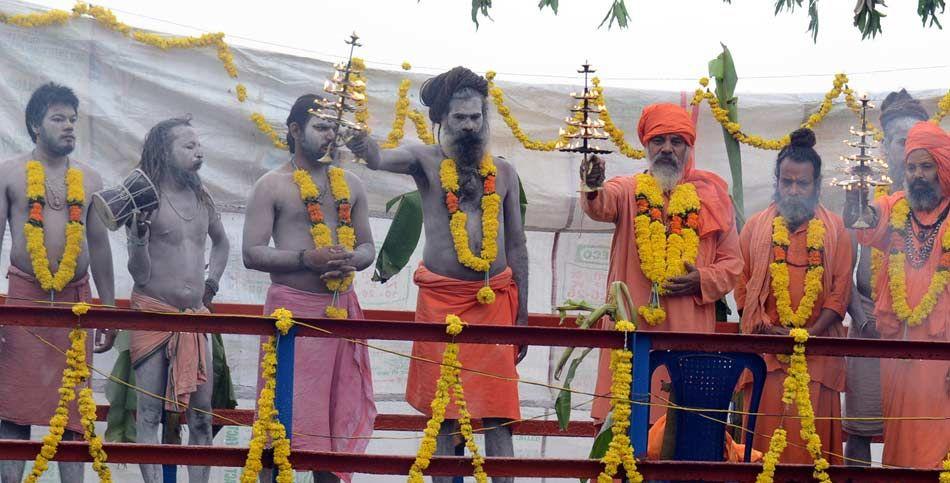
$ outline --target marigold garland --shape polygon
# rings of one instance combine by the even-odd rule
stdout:
[[[683,183],[676,186],[670,196],[668,216],[668,226],[664,221],[663,211],[664,203],[663,193],[656,179],[651,174],[641,173],[636,176],[636,199],[638,211],[634,219],[635,238],[642,272],[653,284],[650,304],[638,307],[638,313],[651,325],[657,325],[665,320],[666,314],[660,303],[659,296],[664,294],[663,284],[668,280],[685,274],[685,263],[695,264],[698,256],[699,236],[699,219],[700,201],[694,185],[690,183]]]
[[[490,154],[486,153],[480,163],[479,173],[483,180],[483,191],[480,204],[482,209],[482,245],[480,257],[471,252],[466,224],[468,215],[459,207],[459,181],[456,163],[453,159],[445,158],[440,165],[440,182],[445,195],[445,202],[450,218],[449,226],[459,263],[472,270],[485,273],[486,282],[476,295],[476,300],[482,304],[492,304],[496,296],[488,284],[490,269],[497,256],[497,238],[500,224],[498,219],[502,200],[495,190],[495,180],[497,169]]]
[[[275,337],[269,337],[262,346],[264,353],[261,363],[262,379],[264,383],[257,404],[257,417],[252,426],[252,434],[249,444],[248,454],[240,478],[241,483],[255,483],[262,468],[261,457],[270,437],[274,450],[273,458],[275,466],[278,468],[277,483],[294,483],[294,472],[289,461],[290,451],[290,441],[287,437],[285,428],[277,417],[278,413],[274,406],[276,390],[277,351],[277,342]],[[270,315],[277,319],[275,325],[281,335],[286,335],[293,324],[292,312],[284,308],[278,308]]]
[[[391,129],[388,134],[385,142],[380,145],[381,148],[388,149],[397,147],[404,136],[405,132],[404,130],[406,118],[409,111],[410,102],[408,98],[408,93],[412,82],[408,78],[401,80],[397,92],[397,99],[395,105],[395,111]]]
[[[496,107],[497,111],[511,131],[513,135],[526,149],[540,151],[554,151],[560,143],[564,142],[564,138],[560,137],[556,139],[548,141],[541,141],[533,140],[522,130],[518,121],[511,114],[510,109],[505,105],[503,89],[494,84],[495,71],[488,71],[485,76],[488,81],[489,94]]]
[[[445,411],[454,393],[456,406],[459,412],[459,426],[467,447],[472,454],[473,475],[477,483],[487,483],[488,478],[483,468],[484,458],[480,454],[474,438],[470,414],[467,409],[460,377],[462,365],[458,359],[459,345],[454,342],[446,344],[435,395],[431,404],[432,414],[426,425],[422,439],[407,479],[408,483],[424,483],[424,472],[428,467],[437,447],[437,437],[445,418]],[[460,334],[466,323],[456,315],[448,314],[445,320],[447,334],[454,336]]]
[[[0,13],[0,23],[2,23],[27,28],[43,27],[53,25],[63,25],[70,20],[70,13],[62,10],[54,9],[45,12],[13,15],[8,15]]]
[[[50,421],[48,434],[43,438],[43,445],[39,453],[35,458],[32,472],[24,479],[24,483],[36,483],[48,468],[49,462],[54,458],[67,426],[69,418],[68,404],[76,397],[77,387],[83,387],[79,391],[78,407],[84,432],[84,438],[89,444],[89,452],[93,459],[93,467],[102,482],[108,483],[112,481],[111,472],[106,464],[107,458],[102,441],[95,433],[96,407],[92,391],[86,384],[91,374],[86,362],[86,331],[79,326],[70,331],[69,336],[71,343],[70,347],[66,352],[66,366],[63,373],[61,386],[59,390],[60,398],[54,414]],[[90,306],[82,301],[72,306],[72,312],[79,318],[88,312]]]
[[[871,300],[877,300],[877,280],[884,262],[884,254],[881,250],[874,248],[871,249],[870,273]],[[874,199],[877,200],[889,194],[889,186],[876,186],[874,192]]]
[[[75,168],[68,168],[66,173],[68,220],[65,229],[65,246],[56,274],[51,273],[45,245],[45,235],[43,221],[43,208],[45,204],[45,170],[40,162],[32,160],[26,163],[26,193],[28,201],[29,213],[24,229],[24,234],[34,273],[43,290],[60,292],[74,278],[79,256],[82,250],[85,233],[82,218],[85,197],[82,172]]]
[[[907,298],[905,263],[906,259],[902,244],[892,242],[889,258],[888,272],[889,278],[889,287],[893,301],[893,309],[898,318],[903,321],[910,327],[916,327],[922,324],[934,309],[938,298],[947,288],[950,283],[950,229],[946,229],[941,238],[941,255],[940,262],[932,278],[927,291],[916,307],[911,308]],[[910,207],[906,199],[902,199],[894,205],[890,218],[890,226],[902,240],[908,228]]]
[[[329,226],[325,222],[321,206],[319,201],[320,193],[309,172],[303,169],[297,168],[293,173],[293,179],[299,190],[300,196],[307,209],[311,225],[310,231],[316,248],[320,249],[332,246],[333,242]],[[345,178],[345,170],[334,166],[330,166],[327,173],[331,193],[334,199],[338,215],[336,231],[338,243],[348,251],[354,251],[356,243],[356,236],[351,217],[350,190]],[[349,289],[355,276],[355,272],[350,272],[342,278],[326,279],[326,287],[334,294],[333,302],[325,310],[326,316],[336,319],[345,319],[349,316],[345,307],[336,307],[338,294]]]
[[[774,259],[770,265],[771,286],[781,324],[786,327],[804,327],[811,316],[816,302],[823,289],[822,284],[824,253],[824,243],[825,227],[822,221],[816,218],[809,221],[806,234],[808,264],[805,276],[805,290],[797,308],[792,310],[789,290],[790,280],[787,259],[790,241],[790,235],[785,219],[781,216],[776,216],[773,220],[772,247]]]
[[[286,143],[267,121],[261,113],[252,113],[250,117],[258,129],[260,131],[267,136],[275,147],[280,149],[287,150],[288,148]]]
[[[930,120],[932,122],[938,125],[949,112],[950,114],[950,89],[948,89],[947,93],[938,101],[937,105],[937,109],[934,113]]]
[[[616,126],[607,109],[603,93],[603,89],[597,76],[592,79],[593,90],[597,96],[596,102],[600,109],[599,117],[604,123],[604,130],[610,137],[612,141],[617,147],[622,154],[632,159],[643,159],[645,156],[645,152],[632,146],[626,141],[623,130]]]
[[[942,463],[942,467],[943,471],[939,474],[939,483],[950,483],[950,451],[948,451],[946,458]]]
[[[763,458],[763,469],[756,479],[756,483],[773,483],[774,473],[780,457],[787,445],[787,432],[783,428],[779,427],[774,430],[770,440],[768,451]]]
[[[619,467],[623,465],[628,482],[641,483],[644,479],[637,469],[632,445],[628,432],[631,411],[630,390],[632,379],[632,352],[625,348],[611,350],[610,370],[612,375],[611,394],[610,404],[613,422],[611,430],[613,436],[607,451],[601,461],[605,466],[603,470],[598,476],[597,483],[612,483]],[[626,334],[635,330],[633,323],[626,320],[620,320],[615,323],[615,329]]]

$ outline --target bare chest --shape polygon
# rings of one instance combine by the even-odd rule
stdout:
[[[152,216],[150,242],[166,245],[174,246],[186,243],[203,245],[208,234],[209,218],[208,209],[193,196],[190,200],[186,197],[162,196],[158,211]]]

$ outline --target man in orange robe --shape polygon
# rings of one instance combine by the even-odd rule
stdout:
[[[489,150],[488,85],[484,78],[463,67],[457,67],[426,81],[420,91],[420,98],[428,108],[431,121],[439,125],[439,143],[435,145],[410,145],[381,152],[368,136],[352,149],[373,169],[412,175],[422,198],[426,238],[422,261],[413,278],[419,289],[415,320],[442,323],[450,313],[471,324],[527,325],[528,256],[520,209],[518,176],[512,165],[500,158],[492,158]],[[458,357],[464,368],[461,377],[468,410],[473,418],[481,418],[486,427],[495,428],[485,432],[486,453],[490,456],[513,456],[511,430],[503,422],[520,418],[516,363],[524,357],[524,348],[495,344],[461,344]],[[430,416],[440,371],[439,365],[415,359],[410,362],[406,394],[407,402],[420,412]],[[453,403],[448,405],[437,443],[436,455],[452,455],[454,443],[451,433],[457,431],[458,407]],[[441,361],[445,343],[414,342],[412,355],[431,361]],[[443,188],[445,159],[452,159],[456,168],[457,195]],[[500,204],[495,221],[487,217],[486,200],[492,192],[497,193]],[[477,271],[461,261],[466,250],[481,260],[488,271]],[[484,159],[491,159],[498,171],[493,179],[480,171]],[[487,285],[494,292],[494,301],[476,300],[476,294],[483,293]],[[468,215],[459,228],[453,229],[459,211]],[[492,477],[494,483],[514,481],[508,477]],[[449,482],[451,477],[432,477],[435,482]],[[492,374],[502,378],[485,376],[464,369]],[[498,251],[483,249],[491,243]],[[494,241],[487,238],[495,231]]]
[[[660,296],[660,304],[667,314],[665,320],[654,327],[642,321],[637,325],[640,331],[715,332],[715,302],[733,289],[742,267],[733,207],[725,181],[714,173],[695,169],[692,151],[696,136],[695,128],[686,110],[673,104],[655,104],[644,108],[638,127],[638,137],[647,150],[649,162],[648,173],[655,177],[664,195],[664,221],[670,193],[678,184],[693,183],[700,200],[698,257],[695,265],[685,264],[686,275],[666,280],[666,293]],[[604,183],[604,161],[594,156],[591,168],[584,181],[591,187],[603,185],[603,190],[582,194],[581,201],[584,212],[594,220],[616,224],[612,242],[608,283],[623,281],[628,285],[633,300],[639,305],[646,305],[651,299],[653,284],[641,271],[639,251],[634,230],[634,219],[638,212],[636,197],[637,179],[632,175],[615,177]],[[611,376],[609,368],[610,352],[601,349],[596,394],[610,394]],[[653,403],[664,404],[669,397],[659,395],[662,380],[669,380],[664,368],[656,370],[651,386]],[[602,421],[609,410],[609,399],[604,397],[594,400],[591,416]],[[665,411],[654,406],[651,411],[651,421],[655,422]]]
[[[840,217],[824,208],[819,201],[821,178],[821,159],[813,148],[815,141],[814,133],[806,128],[792,133],[792,143],[780,152],[777,159],[775,201],[766,209],[749,218],[740,235],[740,247],[745,264],[734,294],[741,314],[742,333],[788,335],[792,324],[779,316],[770,266],[783,256],[788,271],[790,311],[797,312],[806,291],[806,272],[812,263],[824,265],[820,291],[804,326],[811,335],[843,337],[847,334],[842,322],[848,305],[852,288],[852,246],[850,237]],[[785,416],[761,416],[757,419],[753,447],[761,451],[768,451],[770,435],[780,425],[787,430],[789,443],[779,460],[783,463],[811,464],[813,460],[800,436],[801,424],[795,404],[786,407],[782,400],[784,381],[787,375],[788,359],[765,353],[767,374],[758,412]],[[811,380],[808,388],[815,417],[841,417],[840,393],[845,389],[845,358],[808,355],[806,359]],[[816,420],[816,427],[824,451],[835,454],[825,456],[831,464],[840,464],[843,441],[841,422],[836,420]],[[810,220],[818,220],[824,225],[823,252],[820,260],[810,260],[807,240]],[[784,220],[789,233],[789,245],[783,254],[776,255],[773,243],[773,222],[778,216]]]
[[[925,315],[919,323],[903,319],[897,312],[892,284],[891,273],[883,268],[875,283],[878,296],[875,305],[878,332],[886,339],[950,342],[950,296],[945,288],[937,293],[931,310],[921,302],[939,272],[950,269],[950,251],[941,249],[942,241],[948,229],[946,219],[950,206],[950,136],[935,124],[923,121],[910,128],[905,146],[905,190],[880,199],[871,216],[878,218],[875,227],[859,231],[858,242],[880,249],[888,254],[883,265],[888,267],[892,258],[903,253],[906,257],[903,269],[907,305],[913,310],[922,310]],[[939,467],[950,449],[950,361],[881,359],[881,374],[884,418],[932,416],[945,418],[941,420],[885,420],[883,463],[887,465],[928,468]],[[905,206],[904,199],[910,210],[902,230],[895,230],[891,225],[891,216],[896,207]],[[845,222],[853,221],[859,209],[857,200],[850,196],[845,209]]]

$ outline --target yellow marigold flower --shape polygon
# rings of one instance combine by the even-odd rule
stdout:
[[[411,64],[407,61],[403,61],[402,65],[401,63],[401,68],[406,71],[408,71],[412,69]]]
[[[704,77],[700,78],[699,82],[703,87],[707,87],[709,83],[709,79],[707,77]]]
[[[344,319],[348,318],[348,313],[347,309],[343,308],[336,307],[331,305],[326,307],[325,312],[328,318],[335,319]]]
[[[83,315],[87,313],[90,307],[90,305],[84,302],[79,302],[72,305],[72,311],[75,315],[79,316]]]
[[[623,332],[632,332],[636,330],[635,325],[631,321],[625,320],[618,320],[615,324],[615,330]]]
[[[456,336],[462,332],[463,328],[466,323],[459,317],[454,314],[450,314],[446,316],[445,322],[447,325],[446,332],[450,335]]]
[[[477,292],[476,299],[480,304],[487,305],[494,303],[496,297],[494,291],[488,286],[484,286]]]

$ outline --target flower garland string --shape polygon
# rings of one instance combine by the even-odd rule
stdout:
[[[774,259],[769,268],[771,277],[771,288],[775,299],[780,321],[784,327],[804,327],[811,316],[816,302],[822,291],[825,227],[822,221],[816,218],[809,221],[806,233],[807,253],[807,267],[805,277],[805,290],[797,308],[792,310],[789,288],[790,280],[787,259],[790,240],[790,235],[785,219],[781,216],[777,216],[773,219],[772,246]]]
[[[945,459],[942,463],[942,470],[939,476],[939,483],[950,483],[950,452],[949,450]]]
[[[889,287],[893,301],[893,309],[898,318],[903,321],[910,327],[916,327],[922,324],[934,309],[938,298],[947,288],[950,283],[950,229],[945,229],[941,239],[941,255],[939,264],[932,278],[927,291],[916,307],[911,308],[907,297],[905,263],[906,257],[902,243],[892,242],[890,251],[888,268],[889,282]],[[910,205],[905,198],[897,202],[893,208],[889,222],[896,235],[903,239],[909,226]]]
[[[633,447],[628,433],[631,412],[630,391],[632,379],[632,352],[626,348],[612,350],[610,365],[612,378],[610,403],[613,423],[611,427],[612,439],[604,456],[601,461],[605,466],[602,472],[598,475],[597,483],[612,483],[619,467],[623,465],[627,480],[634,483],[641,483],[643,479],[642,475],[637,470]],[[615,330],[623,332],[626,339],[627,333],[635,331],[635,323],[625,320],[618,320],[615,324]]]
[[[644,173],[636,175],[636,190],[637,214],[634,219],[634,229],[641,269],[643,273],[652,283],[650,304],[639,306],[638,312],[652,327],[666,320],[666,314],[660,303],[659,297],[665,293],[662,285],[666,280],[685,274],[685,263],[695,264],[698,255],[699,237],[699,219],[700,201],[694,185],[690,183],[683,183],[676,186],[670,195],[669,208],[669,227],[664,221],[663,209],[664,205],[663,194],[656,179],[651,175]]]
[[[626,156],[632,159],[643,159],[645,155],[644,151],[633,147],[626,141],[623,130],[616,126],[607,109],[603,93],[603,88],[598,77],[592,77],[593,90],[597,96],[596,102],[600,110],[599,117],[604,123],[604,130],[610,137],[613,143],[617,146],[619,151]]]
[[[76,397],[77,387],[83,387],[79,391],[78,405],[84,432],[84,438],[89,444],[89,452],[93,459],[93,467],[102,482],[108,483],[112,481],[111,472],[106,464],[107,455],[103,448],[102,440],[95,434],[96,406],[92,391],[87,384],[91,374],[86,362],[86,344],[87,334],[85,330],[78,326],[70,331],[69,336],[71,343],[70,347],[66,352],[66,366],[63,373],[61,386],[59,390],[60,398],[53,416],[50,421],[48,434],[43,438],[43,445],[34,460],[34,464],[30,474],[24,479],[24,483],[37,483],[48,468],[50,460],[54,458],[67,426],[69,418],[68,404]],[[88,312],[90,306],[82,302],[72,305],[72,312],[79,318]]]
[[[74,278],[79,256],[82,250],[85,233],[82,219],[85,196],[82,171],[69,167],[66,172],[68,219],[65,229],[65,246],[56,274],[51,273],[45,242],[43,211],[45,204],[46,187],[45,169],[39,161],[31,160],[26,163],[26,192],[29,209],[28,219],[24,227],[24,234],[34,273],[44,291],[59,292]]]
[[[445,348],[435,395],[431,404],[432,414],[426,425],[423,437],[408,476],[407,483],[424,483],[424,471],[429,467],[431,459],[437,448],[437,437],[445,417],[445,411],[451,399],[450,391],[454,394],[456,407],[458,408],[460,431],[465,441],[466,446],[472,454],[473,475],[477,483],[487,483],[488,478],[483,468],[484,458],[480,454],[474,438],[470,414],[467,409],[460,377],[462,365],[458,359],[459,343],[449,342]],[[447,333],[454,337],[461,333],[466,323],[454,314],[448,314],[445,320]]]
[[[479,173],[483,180],[483,191],[481,199],[482,219],[482,245],[480,256],[476,256],[471,250],[466,225],[468,215],[460,208],[459,193],[459,178],[455,160],[448,158],[443,160],[440,167],[440,182],[445,195],[445,202],[450,218],[449,226],[459,263],[472,270],[485,273],[485,284],[476,294],[477,301],[482,304],[492,304],[495,299],[495,294],[489,284],[490,269],[497,256],[497,239],[499,228],[498,218],[502,200],[495,190],[495,180],[497,169],[490,154],[486,153],[480,164]]]
[[[872,301],[877,299],[877,280],[884,263],[884,253],[880,250],[876,248],[871,248],[870,276],[871,296]],[[889,194],[889,186],[875,186],[874,199],[877,200]]]
[[[299,189],[300,196],[307,209],[311,225],[310,232],[316,248],[320,249],[332,246],[333,242],[330,228],[325,222],[324,215],[319,201],[320,193],[309,172],[295,167],[293,178]],[[337,225],[336,230],[337,242],[348,251],[354,251],[356,243],[356,235],[352,224],[349,186],[346,181],[344,169],[332,166],[327,171],[330,188],[337,210]],[[332,278],[326,280],[326,287],[333,292],[333,302],[325,308],[325,313],[328,317],[336,319],[345,319],[349,316],[346,307],[336,307],[339,293],[348,291],[355,276],[355,272],[349,272],[342,278]]]
[[[950,111],[950,89],[948,89],[947,93],[938,101],[937,105],[937,109],[932,116],[930,121],[938,125]]]
[[[276,389],[277,351],[277,339],[271,335],[262,346],[264,353],[261,363],[262,378],[264,385],[261,390],[257,404],[257,417],[252,426],[252,433],[247,457],[239,479],[243,483],[257,483],[258,476],[263,467],[261,459],[269,437],[272,442],[274,464],[278,468],[277,483],[293,483],[294,473],[289,460],[290,452],[290,441],[287,437],[285,427],[277,418],[278,414],[274,404]],[[275,325],[281,335],[286,335],[293,324],[292,312],[284,308],[278,308],[270,315],[276,319]]]

